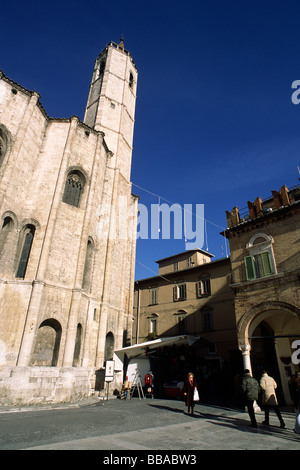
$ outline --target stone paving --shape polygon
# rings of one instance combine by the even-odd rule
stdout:
[[[202,404],[197,405],[194,417],[185,413],[185,405],[181,402],[166,400],[140,400],[136,399],[127,404],[117,399],[113,408],[122,407],[122,413],[127,412],[133,421],[135,413],[147,413],[147,407],[152,406],[162,411],[162,418],[172,412],[172,424],[152,423],[147,422],[144,429],[106,433],[105,430],[98,436],[89,437],[30,448],[32,450],[82,450],[155,451],[161,450],[170,451],[183,450],[187,453],[198,450],[300,450],[300,436],[293,431],[295,422],[295,412],[282,410],[282,414],[286,424],[286,429],[281,429],[276,415],[271,412],[270,417],[270,427],[261,424],[264,419],[264,412],[257,413],[258,428],[251,428],[248,414],[242,410]],[[101,412],[106,413],[104,408]]]

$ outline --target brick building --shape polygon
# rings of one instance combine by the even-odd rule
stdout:
[[[300,188],[296,187],[289,189],[285,185],[279,191],[272,191],[272,196],[264,201],[259,197],[253,202],[249,201],[247,210],[240,210],[236,207],[230,212],[226,212],[228,227],[225,235],[229,241],[232,272],[232,287],[234,291],[235,314],[236,318],[238,343],[244,359],[244,366],[251,370],[259,378],[262,367],[266,367],[271,375],[278,381],[280,398],[287,403],[291,403],[289,384],[290,377],[300,366],[292,362],[293,342],[300,338]]]
[[[184,379],[189,369],[197,373],[204,383],[209,377],[212,387],[214,378],[218,379],[224,371],[234,373],[233,368],[239,366],[240,354],[237,347],[233,292],[230,286],[231,281],[230,264],[230,258],[213,260],[213,255],[201,249],[191,250],[157,261],[159,267],[157,276],[136,281],[135,286],[134,315],[134,328],[132,336],[136,343],[148,342],[157,338],[169,338],[171,346],[164,348],[159,346],[156,351],[156,359],[152,367],[156,369],[161,385],[168,383],[176,384]],[[173,348],[171,338],[181,336],[186,337],[186,345],[177,345],[175,339]],[[189,344],[189,337],[198,339],[193,344]]]

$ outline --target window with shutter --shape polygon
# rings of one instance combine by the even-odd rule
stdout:
[[[173,289],[173,297],[174,301],[186,300],[186,284],[184,283],[181,284],[177,284]]]
[[[178,300],[178,288],[179,287],[175,286],[173,288],[173,300],[176,301]]]
[[[150,300],[150,305],[153,305],[158,304],[158,289],[157,287],[155,288],[151,288],[150,291],[150,297],[149,302]]]
[[[254,263],[253,258],[252,256],[246,256],[245,259],[246,270],[247,280],[252,280],[256,278],[255,271]]]
[[[246,268],[247,280],[257,279],[268,276],[274,274],[273,266],[272,265],[270,253],[266,251],[261,253],[250,256],[245,257],[245,264]]]
[[[271,260],[269,252],[265,252],[261,253],[262,264],[264,273],[265,276],[270,275],[273,273],[272,270]]]
[[[211,289],[210,278],[206,278],[199,281],[198,280],[196,291],[197,289],[197,295],[198,299],[200,297],[207,296],[211,294]]]

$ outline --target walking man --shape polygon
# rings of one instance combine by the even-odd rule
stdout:
[[[247,368],[244,372],[244,376],[242,380],[242,386],[241,384],[242,391],[244,395],[245,400],[251,422],[251,427],[257,427],[257,423],[255,415],[254,406],[254,402],[258,400],[259,390],[259,384],[257,380],[251,376],[250,372]]]
[[[280,422],[280,427],[285,429],[285,424],[281,415],[278,404],[275,389],[278,387],[274,379],[268,375],[264,370],[260,382],[260,386],[263,392],[262,403],[264,407],[265,411],[265,420],[262,424],[269,425],[269,413],[271,407],[274,410]]]

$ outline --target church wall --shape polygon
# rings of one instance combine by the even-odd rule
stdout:
[[[5,367],[0,370],[0,384],[1,394],[0,401],[3,406],[15,406],[27,404],[52,404],[64,402],[69,402],[82,399],[89,396],[89,388],[91,373],[88,369],[69,367],[71,368],[46,367]]]
[[[9,82],[3,79],[0,82],[0,118],[2,123],[10,126],[10,131],[13,136],[15,136],[17,132],[26,109],[29,103],[31,94],[29,92],[25,93],[18,90]],[[15,95],[13,92],[14,88],[17,92]],[[1,79],[1,72],[0,77]]]
[[[19,347],[22,337],[26,318],[27,308],[31,292],[31,283],[2,283],[0,285],[0,349],[0,367],[6,366],[14,366],[17,361],[19,351]]]
[[[97,99],[97,111],[100,115],[101,125],[92,128],[75,117],[60,119],[49,118],[41,105],[38,94],[25,89],[0,73],[0,132],[7,131],[9,146],[0,164],[0,401],[8,404],[69,401],[80,396],[86,396],[93,391],[94,371],[104,366],[106,338],[108,333],[113,334],[115,348],[123,347],[124,328],[128,334],[132,311],[133,284],[137,201],[131,194],[130,173],[132,142],[133,119],[126,115],[129,99],[134,112],[135,96],[127,94],[130,57],[123,49],[116,51],[109,44],[108,67],[105,76],[107,89],[102,98],[93,92],[89,95]],[[64,203],[66,182],[70,172],[75,172],[75,179],[69,180],[75,184],[79,174],[82,183],[78,206],[70,199]],[[27,233],[33,234],[32,244],[26,260],[25,271],[18,271]],[[119,217],[125,216],[125,233],[119,233]],[[126,201],[124,212],[120,213],[119,200]],[[76,191],[67,186],[74,198]],[[131,224],[129,238],[127,228],[127,222]],[[127,135],[120,135],[120,127]],[[117,232],[112,231],[115,221]],[[117,376],[115,384],[123,378]]]

